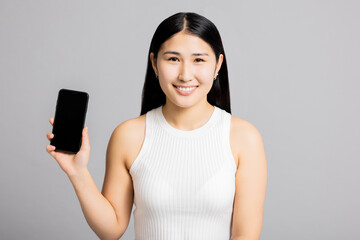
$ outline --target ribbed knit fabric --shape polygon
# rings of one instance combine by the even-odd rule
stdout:
[[[230,148],[230,127],[231,115],[224,110],[215,106],[212,116],[202,127],[189,131],[185,131],[174,128],[166,120],[162,112],[162,105],[146,113],[146,136],[142,147],[130,170],[133,182],[135,207],[134,214],[135,240],[226,240],[231,239],[233,204],[235,193],[235,181],[236,165]]]

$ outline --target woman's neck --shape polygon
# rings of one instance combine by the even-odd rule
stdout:
[[[186,131],[190,131],[199,128],[205,124],[210,118],[214,110],[214,106],[206,101],[205,102],[199,103],[190,107],[180,107],[172,103],[169,104],[168,102],[162,107],[162,111],[163,115],[168,123],[175,128],[181,130]]]

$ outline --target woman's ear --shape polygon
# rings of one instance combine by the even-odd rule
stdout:
[[[150,54],[150,60],[152,64],[152,66],[156,76],[158,76],[156,63],[156,59],[154,58],[154,54],[152,51]]]
[[[218,61],[216,65],[216,68],[215,75],[219,72],[223,61],[223,54],[220,54],[219,57]],[[215,77],[216,79],[216,76]]]

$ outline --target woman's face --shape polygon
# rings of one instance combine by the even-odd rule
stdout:
[[[223,55],[220,55],[218,63],[217,64],[215,54],[209,44],[197,36],[182,32],[179,32],[163,43],[158,53],[156,61],[152,53],[149,55],[156,75],[158,75],[160,85],[168,100],[181,107],[188,107],[202,101],[206,101],[206,97],[212,86],[214,79],[220,68],[222,63]],[[180,86],[187,87],[184,89],[179,89],[174,86]],[[196,87],[194,88],[187,88],[189,87]]]

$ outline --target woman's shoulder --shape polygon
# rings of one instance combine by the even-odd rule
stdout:
[[[231,126],[239,130],[242,129],[242,130],[247,129],[255,128],[255,126],[247,120],[243,119],[244,118],[237,117],[233,115],[231,115]]]
[[[118,135],[127,138],[132,138],[137,136],[139,132],[141,132],[144,128],[145,130],[145,125],[146,121],[145,120],[146,116],[144,113],[143,115],[133,118],[126,120],[117,125],[114,130],[117,134]]]
[[[257,140],[261,139],[261,135],[259,131],[255,126],[255,125],[250,122],[247,120],[231,115],[231,133],[232,137],[235,141],[239,143],[239,146],[245,146],[250,143],[254,141],[259,141]]]
[[[135,158],[140,151],[143,142],[145,137],[146,123],[146,116],[144,113],[143,115],[123,121],[118,125],[115,128],[113,132],[113,137],[118,139],[119,146],[121,143],[121,149],[124,149],[123,154],[126,166],[129,170],[132,163]]]

